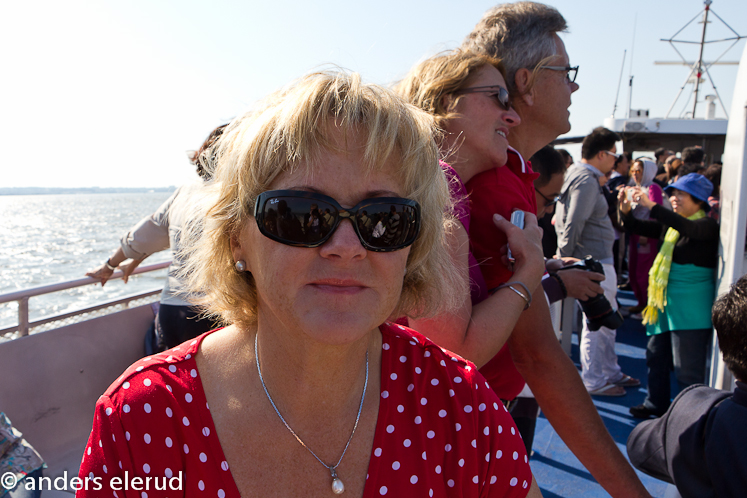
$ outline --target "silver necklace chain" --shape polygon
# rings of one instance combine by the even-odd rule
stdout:
[[[333,481],[333,490],[336,494],[340,494],[344,491],[344,487],[336,472],[337,468],[340,464],[351,442],[359,422],[366,393],[369,376],[369,353],[367,349],[366,354],[366,372],[363,392],[355,422],[352,432],[340,457],[336,464],[332,466],[328,465],[323,461],[306,445],[285,420],[279,411],[272,398],[264,382],[260,366],[258,347],[258,334],[255,334],[255,357],[260,381],[267,397],[276,413],[287,429],[303,447],[309,451],[322,465],[330,471]]]

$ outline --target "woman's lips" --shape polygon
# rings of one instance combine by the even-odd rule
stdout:
[[[322,279],[310,283],[309,285],[315,289],[323,292],[335,294],[355,294],[363,291],[369,287],[354,279]]]

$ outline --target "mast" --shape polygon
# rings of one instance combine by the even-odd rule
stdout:
[[[708,18],[709,11],[712,0],[704,0],[705,8],[703,16],[703,27],[698,60],[695,73],[696,73],[696,77],[694,93],[694,99],[692,113],[692,118],[695,119],[698,99],[700,81],[703,71],[703,56]]]

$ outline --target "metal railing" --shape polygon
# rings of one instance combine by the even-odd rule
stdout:
[[[128,296],[64,314],[45,317],[31,322],[29,316],[29,299],[32,297],[99,283],[95,278],[86,277],[84,278],[31,288],[0,295],[0,304],[12,302],[18,302],[18,324],[4,329],[0,329],[0,336],[16,332],[21,336],[26,336],[32,328],[78,316],[89,314],[104,309],[120,305],[126,307],[134,301],[141,300],[161,293],[161,288]],[[160,270],[168,267],[171,262],[167,261],[137,268],[131,275],[140,274]],[[123,274],[121,270],[116,270],[109,280],[122,278]]]

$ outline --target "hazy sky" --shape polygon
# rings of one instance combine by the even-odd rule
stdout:
[[[0,187],[155,187],[178,185],[195,177],[185,152],[198,147],[212,128],[244,112],[254,101],[314,69],[333,64],[361,73],[366,81],[389,85],[403,76],[419,59],[458,45],[494,1],[379,0],[375,2],[274,0],[262,1],[73,0],[3,2],[0,8],[0,60],[3,73],[0,96],[0,134],[4,159]],[[650,109],[652,116],[664,116],[687,75],[687,67],[653,65],[654,60],[677,60],[677,53],[659,38],[669,38],[703,9],[702,0],[551,0],[567,19],[571,32],[562,35],[573,65],[581,65],[571,109],[572,135],[584,135],[612,113],[625,49],[627,54],[616,116],[624,117],[628,99],[627,79],[631,69],[634,77],[632,108]],[[747,0],[715,0],[711,8],[741,35],[747,34]],[[721,66],[712,71],[725,106],[729,111],[737,66]],[[713,38],[731,35],[718,21],[708,26]],[[694,23],[678,37],[698,40],[700,25]],[[705,60],[716,58],[728,45],[709,46]],[[743,39],[724,59],[739,60],[745,43]],[[689,61],[697,57],[697,45],[679,48]],[[680,99],[675,113],[684,109],[686,98]],[[714,93],[707,84],[705,94]]]

